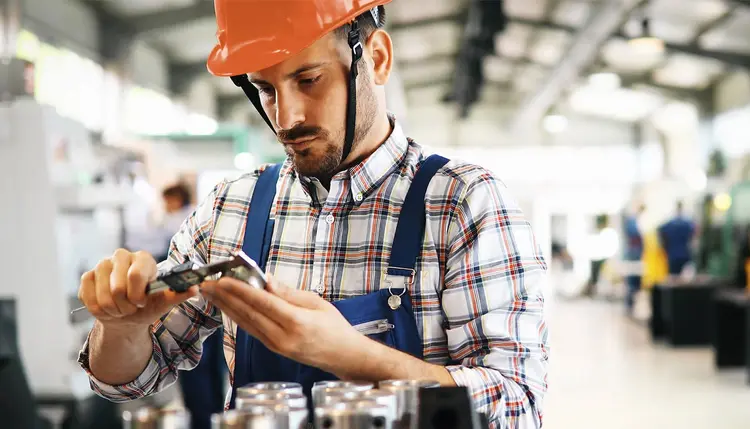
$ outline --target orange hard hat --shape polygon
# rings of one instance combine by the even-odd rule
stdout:
[[[214,0],[217,23],[217,33],[218,43],[208,58],[207,68],[213,75],[230,77],[254,72],[277,64],[307,48],[324,35],[337,28],[352,21],[361,14],[390,2],[392,0]]]

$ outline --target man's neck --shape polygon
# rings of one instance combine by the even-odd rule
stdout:
[[[394,125],[386,114],[383,117],[375,122],[366,137],[361,140],[347,157],[330,177],[318,177],[318,179],[326,190],[330,190],[330,184],[332,177],[336,174],[362,162],[375,152],[390,136],[393,130]]]

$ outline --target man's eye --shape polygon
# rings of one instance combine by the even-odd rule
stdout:
[[[319,81],[320,77],[321,76],[319,76],[312,78],[302,79],[299,81],[301,85],[312,85]]]
[[[259,93],[266,95],[273,95],[274,91],[275,90],[271,87],[264,86],[258,88]]]

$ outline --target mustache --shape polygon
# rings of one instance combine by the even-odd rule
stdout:
[[[321,127],[313,126],[299,125],[287,130],[279,130],[277,133],[277,139],[282,143],[292,142],[298,140],[319,137],[326,137],[326,132]]]

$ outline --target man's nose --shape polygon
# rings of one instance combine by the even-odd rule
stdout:
[[[280,129],[287,130],[291,129],[296,125],[304,123],[305,119],[305,107],[303,99],[299,94],[295,94],[294,91],[277,91],[277,102],[276,121],[277,125]]]

